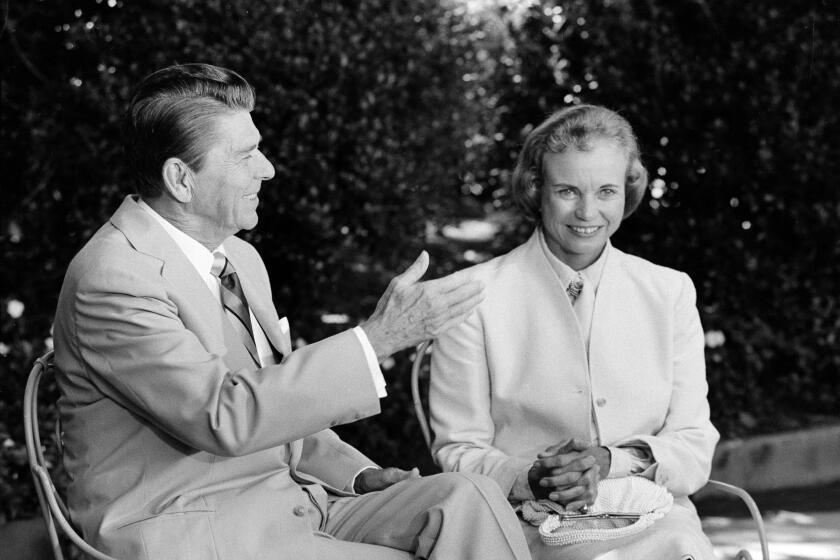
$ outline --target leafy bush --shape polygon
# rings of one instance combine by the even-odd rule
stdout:
[[[0,272],[0,519],[31,515],[36,507],[23,457],[20,400],[31,361],[50,345],[50,326],[63,273],[71,257],[132,189],[121,160],[118,126],[131,86],[151,70],[176,62],[208,61],[239,70],[257,88],[256,122],[278,176],[263,189],[260,226],[246,236],[261,250],[272,278],[275,302],[303,344],[352,325],[370,313],[389,278],[427,245],[432,251],[435,276],[521,243],[528,229],[510,209],[507,179],[525,133],[551,111],[568,103],[597,102],[621,110],[636,127],[654,183],[642,208],[617,234],[618,247],[690,273],[695,281],[705,328],[714,420],[728,437],[796,425],[804,412],[837,416],[840,247],[836,95],[840,85],[840,21],[832,0],[748,0],[738,3],[685,0],[584,0],[492,3],[280,0],[273,2],[175,0],[138,3],[115,0],[9,2],[2,38],[2,155],[4,204],[0,212],[0,248],[6,264]],[[341,434],[381,463],[432,469],[411,411],[407,385],[409,351],[386,364],[389,392],[380,416],[341,428]],[[501,228],[487,243],[462,245],[447,241],[439,228],[454,216],[488,219]]]
[[[707,358],[713,419],[726,437],[798,426],[811,415],[827,415],[837,421],[840,389],[840,243],[840,191],[836,184],[840,166],[836,153],[840,131],[835,95],[840,89],[840,11],[834,2],[817,0],[724,2],[670,1],[573,1],[536,3],[522,13],[506,12],[511,43],[491,90],[498,93],[504,139],[498,143],[486,182],[500,200],[507,194],[502,178],[524,133],[552,111],[568,103],[591,102],[614,108],[626,115],[638,133],[652,180],[648,201],[620,230],[613,242],[628,251],[689,273],[697,286],[702,321],[707,333]]]
[[[121,158],[117,126],[132,85],[150,71],[174,62],[209,61],[238,70],[259,92],[255,120],[261,130],[266,154],[277,166],[277,177],[263,189],[259,229],[245,235],[258,246],[270,270],[277,309],[290,318],[298,343],[323,338],[369,314],[394,271],[407,265],[421,250],[427,225],[455,201],[457,178],[474,118],[465,100],[462,64],[470,47],[470,30],[458,13],[429,0],[413,2],[398,9],[386,1],[344,2],[236,2],[160,1],[143,3],[79,2],[74,5],[53,1],[11,4],[4,35],[2,153],[7,203],[3,209],[0,249],[9,265],[0,269],[0,296],[19,316],[2,315],[3,367],[0,425],[5,443],[0,464],[2,514],[10,518],[31,513],[35,505],[23,462],[20,396],[31,361],[44,349],[63,273],[71,257],[132,189]],[[408,436],[410,417],[401,406],[386,411],[380,429],[370,426],[350,430],[349,436],[386,464],[399,454],[395,442]],[[392,394],[404,392],[405,380],[393,379]],[[408,466],[420,451],[419,447],[398,462]]]

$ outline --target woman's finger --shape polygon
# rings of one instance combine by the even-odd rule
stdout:
[[[587,490],[581,486],[574,486],[565,490],[553,491],[549,494],[549,499],[550,499],[563,505],[567,504],[573,500],[582,496]]]
[[[540,481],[540,486],[550,488],[557,488],[572,485],[578,483],[583,473],[579,472],[569,472],[551,476],[543,477]]]

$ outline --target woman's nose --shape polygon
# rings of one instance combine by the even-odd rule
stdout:
[[[594,217],[595,213],[595,204],[591,197],[585,195],[580,197],[574,213],[578,219],[584,220],[588,220]]]

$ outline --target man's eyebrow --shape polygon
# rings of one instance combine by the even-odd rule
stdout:
[[[262,136],[260,136],[255,143],[249,145],[241,149],[235,151],[236,154],[244,154],[252,151],[258,148],[262,140]]]

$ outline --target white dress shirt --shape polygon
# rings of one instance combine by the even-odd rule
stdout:
[[[197,241],[170,223],[140,198],[137,202],[141,208],[152,216],[170,236],[193,266],[217,300],[221,303],[220,279],[211,273],[213,262],[213,252],[226,253],[222,244],[212,252]],[[353,330],[363,349],[376,390],[379,398],[387,396],[386,384],[378,363],[375,352],[362,328],[357,326]],[[276,364],[271,346],[264,332],[249,308],[250,318],[254,340],[260,360],[261,367]],[[281,321],[288,330],[288,321],[284,316]]]

